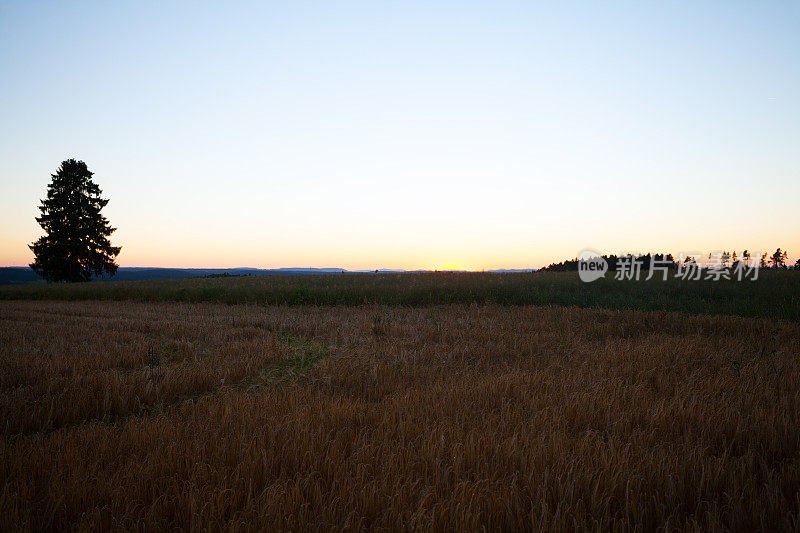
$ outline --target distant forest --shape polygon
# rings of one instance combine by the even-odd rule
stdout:
[[[654,264],[661,268],[665,267],[675,269],[679,268],[679,261],[685,266],[696,263],[699,267],[736,268],[741,261],[744,266],[749,266],[763,268],[791,268],[787,265],[788,257],[788,252],[779,248],[770,256],[766,253],[761,254],[760,257],[755,257],[746,249],[740,258],[736,251],[708,254],[706,265],[700,265],[697,260],[700,256],[694,255],[677,260],[670,254],[661,253],[638,255],[601,255],[608,265],[610,271],[617,271],[623,263],[636,262],[642,270],[650,270]],[[539,270],[544,271],[558,272],[578,271],[580,259],[576,258],[551,264]],[[800,269],[800,259],[794,264],[794,269]]]

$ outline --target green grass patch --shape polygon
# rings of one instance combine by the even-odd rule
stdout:
[[[327,347],[317,341],[288,334],[281,337],[281,345],[282,359],[265,370],[260,377],[260,383],[293,382],[307,375],[328,353]]]

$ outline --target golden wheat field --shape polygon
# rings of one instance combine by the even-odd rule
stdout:
[[[175,303],[0,301],[0,529],[285,529],[409,530],[586,529],[798,529],[800,506],[800,325],[788,322],[656,312],[464,305],[417,308],[387,307],[294,307]]]

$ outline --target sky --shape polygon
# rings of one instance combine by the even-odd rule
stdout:
[[[117,229],[111,242],[122,247],[120,266],[209,267],[291,267],[488,269],[537,267],[575,256],[586,247],[606,253],[661,251],[674,253],[788,249],[792,264],[800,255],[800,2],[739,1],[699,2],[455,2],[49,2],[0,0],[0,265],[26,265],[34,259],[27,246],[43,233],[34,219],[50,178],[63,159],[85,160],[109,203],[103,212]]]

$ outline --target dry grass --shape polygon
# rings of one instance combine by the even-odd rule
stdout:
[[[757,319],[681,315],[657,312],[454,305],[429,308],[224,306],[216,304],[0,301],[0,528],[259,529],[269,525],[292,530],[343,528],[434,529],[630,528],[797,529],[800,506],[800,365],[800,325]]]

